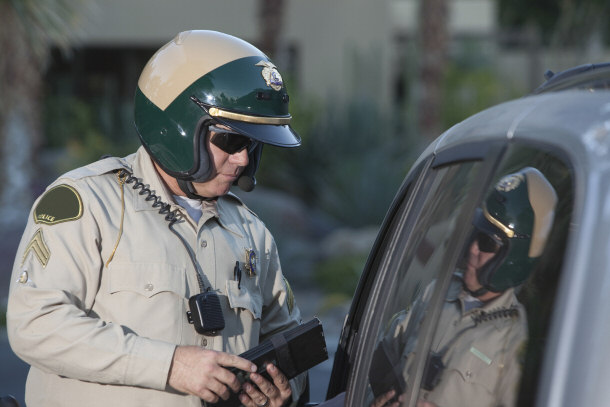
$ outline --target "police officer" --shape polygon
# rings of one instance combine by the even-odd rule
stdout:
[[[418,407],[473,406],[514,406],[521,372],[519,357],[527,342],[527,321],[524,307],[515,297],[515,289],[526,281],[542,254],[553,223],[557,197],[553,187],[537,169],[527,167],[501,178],[476,212],[473,221],[474,229],[465,247],[463,261],[449,288],[431,347],[423,377]],[[434,287],[433,282],[411,310],[397,315],[384,338],[386,349],[407,364],[413,359],[414,339],[404,337],[409,323],[420,324]],[[374,400],[372,406],[397,406],[402,398],[393,389]]]
[[[255,186],[255,174],[264,144],[286,147],[298,147],[301,138],[291,129],[287,90],[277,69],[261,51],[238,38],[212,31],[182,32],[153,55],[141,74],[135,94],[135,125],[142,145],[136,153],[123,158],[109,157],[61,176],[35,201],[14,263],[7,314],[8,334],[13,351],[31,365],[26,385],[27,406],[201,406],[201,400],[214,403],[238,391],[245,406],[282,406],[302,393],[303,379],[288,380],[273,364],[267,368],[271,381],[254,372],[243,386],[229,367],[252,373],[257,367],[248,360],[236,356],[276,333],[300,324],[300,314],[289,285],[282,273],[274,239],[261,221],[229,189],[234,183],[249,191]]]

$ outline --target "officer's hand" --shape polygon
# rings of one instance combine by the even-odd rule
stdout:
[[[256,365],[244,358],[226,353],[209,350],[194,346],[178,346],[175,351],[168,378],[168,384],[176,390],[196,396],[208,402],[215,403],[221,398],[225,401],[230,395],[230,391],[238,392],[241,385],[236,376],[224,367],[234,367],[249,372],[256,372]]]
[[[268,364],[266,369],[274,383],[268,381],[260,375],[255,373],[250,375],[251,383],[245,382],[242,388],[244,392],[240,396],[240,400],[243,405],[247,407],[281,407],[291,398],[292,392],[288,379],[277,367],[272,364]]]
[[[393,399],[396,394],[396,390],[391,390],[376,398],[373,402],[370,407],[398,407],[403,400],[404,402],[404,394],[400,395],[396,401],[388,402]]]

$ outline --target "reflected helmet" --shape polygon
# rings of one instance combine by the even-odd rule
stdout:
[[[284,147],[295,147],[300,145],[300,138],[290,126],[289,97],[281,75],[267,56],[254,46],[238,38],[218,32],[201,30],[181,32],[171,41],[158,50],[148,62],[141,73],[135,95],[135,125],[142,144],[155,162],[167,173],[178,180],[182,187],[185,182],[204,182],[210,179],[213,168],[206,145],[206,135],[210,124],[221,124],[235,132],[259,142],[257,147],[249,152],[249,163],[242,175],[254,178],[264,143]]]
[[[527,279],[543,252],[553,224],[557,199],[555,190],[541,172],[531,167],[526,167],[515,173],[504,176],[494,187],[484,201],[483,205],[475,211],[474,221],[475,233],[483,233],[494,241],[498,247],[496,255],[483,267],[477,271],[478,282],[488,291],[501,292],[521,284]]]

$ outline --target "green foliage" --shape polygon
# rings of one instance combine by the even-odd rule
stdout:
[[[606,22],[606,17],[610,8],[610,3],[606,0],[566,0],[562,1],[550,0],[498,0],[498,19],[501,26],[505,29],[523,29],[527,27],[534,27],[540,33],[543,43],[558,46],[577,46],[585,44],[592,35],[598,32],[602,34],[607,43],[610,39],[610,27]]]
[[[310,205],[330,215],[343,224],[355,227],[380,224],[397,189],[414,159],[421,149],[417,141],[407,135],[394,131],[393,121],[377,112],[373,106],[352,102],[348,107],[331,106],[318,113],[314,104],[297,105],[290,108],[295,119],[300,116],[307,118],[307,122],[296,122],[295,126],[303,139],[302,147],[295,149],[266,151],[258,176],[264,185],[284,190],[300,198]]]
[[[359,278],[367,259],[367,254],[359,254],[355,255],[346,255],[339,257],[334,257],[326,260],[318,264],[314,271],[314,281],[327,293],[333,295],[334,300],[338,301],[351,298],[353,295],[357,286]]]
[[[548,42],[561,12],[560,2],[555,0],[498,0],[498,15],[499,23],[505,28],[523,28],[529,24],[537,26],[540,30]]]
[[[73,168],[98,160],[102,155],[107,154],[122,156],[134,151],[139,144],[134,131],[126,128],[122,129],[116,113],[112,114],[104,107],[104,102],[85,101],[72,96],[49,96],[46,101],[46,107],[44,113],[44,123],[46,147],[56,149],[66,148],[66,157],[58,162],[55,170],[61,173]],[[108,125],[104,125],[104,117],[113,117],[105,120],[116,120],[115,131],[108,131]]]
[[[51,45],[67,50],[69,48],[71,39],[75,37],[75,28],[81,25],[81,10],[88,0],[47,0],[43,1],[29,0],[8,0],[14,9],[28,38],[31,49],[41,64],[45,63],[48,50]]]
[[[499,77],[492,67],[490,62],[479,52],[476,42],[463,44],[458,56],[454,58],[448,67],[444,85],[444,95],[442,109],[443,128],[448,128],[478,112],[501,102],[521,96],[526,91],[510,85],[506,79]]]

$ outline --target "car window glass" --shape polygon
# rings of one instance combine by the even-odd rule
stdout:
[[[460,218],[463,207],[480,183],[481,162],[466,162],[456,165],[446,166],[430,171],[418,195],[426,197],[410,208],[409,216],[413,217],[413,221],[404,223],[401,230],[396,231],[396,237],[393,245],[397,250],[388,250],[384,263],[391,270],[396,270],[388,275],[389,281],[378,284],[386,290],[379,296],[380,300],[386,302],[382,313],[378,316],[377,333],[375,342],[367,353],[366,376],[356,380],[363,380],[359,402],[357,397],[354,402],[364,405],[370,405],[376,397],[385,394],[393,385],[404,390],[409,383],[403,372],[409,370],[417,342],[417,335],[424,320],[435,288],[437,279],[443,270],[443,262]]]
[[[350,383],[351,401],[356,405],[375,406],[388,405],[389,390],[395,389],[396,395],[402,393],[403,406],[431,407],[435,405],[470,406],[487,405],[522,406],[533,405],[558,283],[563,259],[558,253],[564,253],[572,211],[574,189],[572,172],[561,158],[541,148],[512,145],[492,173],[482,162],[465,162],[430,170],[416,195],[415,202],[408,209],[408,221],[394,222],[392,243],[378,263],[389,271],[380,275],[375,283],[378,293],[370,297],[367,306],[373,315],[368,325],[374,334],[362,344],[356,360],[356,372]],[[501,290],[493,302],[477,303],[478,298],[464,290],[466,260],[473,240],[491,252],[500,250],[477,233],[476,215],[491,190],[505,175],[517,172],[527,167],[536,169],[555,192],[557,197],[547,237],[531,268],[519,283]],[[528,240],[524,234],[518,238]]]
[[[569,168],[553,155],[541,149],[512,146],[495,173],[492,183],[495,187],[477,206],[487,213],[481,215],[484,221],[496,221],[506,215],[502,211],[518,213],[519,217],[511,217],[510,231],[516,231],[513,236],[494,246],[489,246],[486,254],[479,249],[488,243],[483,236],[478,237],[484,224],[477,221],[477,212],[473,213],[473,229],[465,243],[464,263],[457,266],[463,273],[454,277],[444,297],[444,302],[435,329],[417,399],[418,406],[522,406],[533,405],[536,392],[536,385],[561,267],[562,257],[556,254],[564,252],[572,207],[573,184]],[[494,290],[474,298],[467,274],[495,286]],[[542,236],[547,236],[542,246],[537,245]],[[497,203],[501,209],[489,209]],[[481,254],[488,257],[481,261]]]

